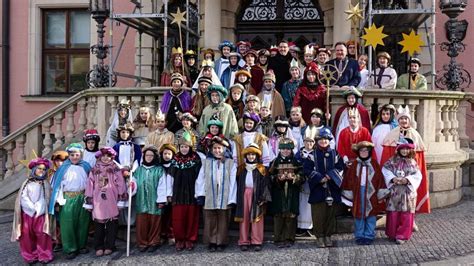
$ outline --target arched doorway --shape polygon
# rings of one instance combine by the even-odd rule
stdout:
[[[302,48],[309,43],[314,43],[320,46],[324,45],[323,44],[324,29],[323,14],[317,0],[245,0],[241,2],[241,9],[237,13],[236,34],[237,40],[250,40],[254,49],[268,48],[272,45],[277,44],[277,41],[284,39],[295,42],[298,47]]]

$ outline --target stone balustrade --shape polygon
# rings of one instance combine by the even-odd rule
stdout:
[[[135,116],[140,106],[148,106],[154,114],[158,108],[164,92],[169,88],[159,87],[152,88],[115,88],[91,89],[80,92],[30,123],[11,134],[0,142],[0,150],[5,159],[0,165],[0,201],[5,197],[15,192],[23,178],[16,178],[17,174],[24,173],[26,167],[18,162],[30,158],[33,149],[41,156],[50,157],[52,152],[65,146],[74,141],[81,141],[84,129],[96,128],[101,135],[101,144],[105,144],[105,136],[118,102],[123,99],[129,99]],[[468,147],[469,139],[465,133],[465,113],[467,100],[472,100],[472,96],[462,92],[440,91],[412,91],[368,89],[364,91],[363,103],[369,111],[386,103],[393,103],[397,108],[401,105],[409,105],[414,121],[413,125],[420,133],[425,142],[427,149],[426,155],[431,195],[432,207],[440,207],[455,203],[460,200],[462,193],[461,165],[468,160],[469,152]],[[331,89],[331,113],[335,114],[336,110],[343,104],[342,90]]]

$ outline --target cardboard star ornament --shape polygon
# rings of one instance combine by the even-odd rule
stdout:
[[[366,46],[372,46],[374,50],[376,49],[377,45],[385,46],[384,45],[383,39],[389,36],[383,33],[384,26],[377,28],[377,26],[373,23],[370,27],[366,28],[364,28],[366,34],[361,37],[362,39],[366,40],[365,45]]]
[[[355,22],[358,20],[359,20],[363,19],[362,12],[362,11],[359,6],[359,2],[358,4],[354,6],[350,3],[349,5],[349,9],[343,12],[349,16],[345,19],[347,20],[351,20]]]
[[[171,23],[172,24],[178,23],[176,24],[181,25],[181,23],[186,21],[185,14],[186,16],[186,11],[182,12],[181,11],[179,7],[178,6],[176,13],[171,13],[173,19]]]
[[[414,33],[416,32],[412,29],[409,35],[402,33],[403,38],[404,39],[397,44],[400,44],[403,48],[401,52],[401,53],[408,52],[411,57],[416,52],[421,52],[421,46],[425,45],[424,44],[422,40],[421,35]]]

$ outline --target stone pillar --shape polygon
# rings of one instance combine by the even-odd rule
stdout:
[[[337,43],[337,42],[341,41],[345,42],[351,39],[351,21],[346,21],[346,14],[343,12],[349,8],[350,0],[338,0],[334,2],[334,13],[333,17],[334,21],[333,32],[333,44]]]
[[[203,16],[204,14],[203,23],[204,27],[203,28],[204,32],[202,36],[203,43],[203,47],[217,47],[221,41],[221,1],[209,0],[204,0],[204,6],[203,11],[204,9]]]

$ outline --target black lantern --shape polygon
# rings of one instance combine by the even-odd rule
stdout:
[[[441,12],[447,15],[450,19],[445,24],[447,42],[440,43],[440,49],[443,51],[447,51],[448,56],[451,58],[450,63],[443,66],[444,73],[436,80],[436,86],[439,88],[443,88],[454,91],[460,89],[463,91],[471,84],[471,77],[468,71],[464,69],[462,64],[458,64],[455,59],[459,54],[465,50],[465,46],[462,42],[466,35],[468,24],[466,20],[459,21],[457,18],[465,9],[467,5],[467,0],[440,0],[440,5]]]
[[[99,63],[94,65],[92,70],[89,71],[86,78],[88,83],[90,87],[105,87],[114,86],[116,82],[116,76],[109,71],[109,66],[104,64],[104,59],[107,57],[109,46],[104,44],[105,25],[104,22],[108,18],[110,11],[109,0],[91,0],[89,6],[90,11],[93,19],[97,22],[97,28],[98,44],[91,46],[91,53],[96,55]]]

